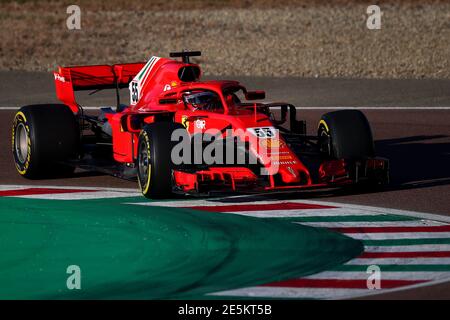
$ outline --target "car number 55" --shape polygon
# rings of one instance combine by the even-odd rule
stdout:
[[[268,139],[276,137],[276,132],[277,130],[273,127],[262,127],[258,128],[248,128],[248,131],[253,134],[257,136],[259,138],[268,138]]]

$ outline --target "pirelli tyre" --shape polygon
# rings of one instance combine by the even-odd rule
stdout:
[[[176,142],[171,141],[172,134],[176,129],[186,130],[181,124],[170,122],[157,122],[144,126],[139,135],[137,164],[138,170],[138,181],[140,189],[143,195],[148,198],[169,198],[172,194],[173,187],[172,178],[172,171],[174,167],[171,157],[172,149]]]
[[[47,105],[31,105],[22,107],[16,114],[13,121],[12,130],[12,148],[13,156],[16,168],[19,174],[27,178],[34,179],[39,179],[62,176],[66,176],[74,172],[74,167],[63,164],[64,161],[75,156],[78,150],[79,142],[79,127],[76,117],[67,105],[57,104],[51,104]]]
[[[327,113],[322,116],[318,128],[318,133],[319,137],[326,137],[329,139],[321,139],[327,143],[323,143],[321,148],[323,152],[332,158],[339,159],[362,159],[374,156],[374,144],[370,126],[366,118],[363,113],[357,110],[340,110]]]

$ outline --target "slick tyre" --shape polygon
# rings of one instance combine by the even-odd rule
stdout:
[[[362,159],[374,156],[374,144],[370,126],[366,118],[363,113],[357,110],[341,110],[324,114],[321,118],[318,128],[318,133],[319,137],[327,137],[326,142],[321,148],[324,153],[331,158],[338,159],[351,159],[353,160]]]
[[[74,167],[68,166],[62,163],[64,161],[76,156],[79,145],[79,128],[77,118],[66,105],[56,104],[50,105],[32,105],[22,107],[16,114],[13,121],[12,130],[12,151],[16,169],[21,176],[31,179],[40,179],[70,175],[74,171]]]
[[[141,131],[139,136],[137,164],[138,170],[138,181],[140,189],[143,195],[148,198],[170,198],[172,195],[173,184],[172,179],[172,171],[174,167],[171,157],[172,149],[176,142],[171,141],[172,134],[176,129],[186,130],[181,124],[170,122],[157,122],[145,126]]]

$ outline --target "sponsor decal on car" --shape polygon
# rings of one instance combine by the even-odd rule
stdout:
[[[293,160],[294,161],[274,161],[273,160],[272,165],[292,165],[297,164],[297,161]]]
[[[197,119],[195,122],[195,124],[196,128],[201,129],[205,129],[206,125],[206,121],[201,119]]]
[[[66,82],[65,77],[60,75],[59,73],[54,72],[54,76],[55,80],[61,81],[62,82]]]
[[[263,147],[268,148],[281,148],[285,146],[285,143],[281,140],[276,138],[274,139],[264,139],[260,141],[260,145]]]
[[[273,127],[256,127],[254,128],[247,128],[247,131],[259,138],[262,139],[268,139],[275,138],[277,135],[277,129],[276,129]]]
[[[179,84],[175,81],[171,81],[170,84],[165,84],[164,87],[163,92],[169,91],[176,87]]]
[[[141,97],[141,91],[149,76],[149,75],[156,64],[160,59],[160,58],[153,55],[141,70],[129,84],[130,98],[130,105],[136,105]]]

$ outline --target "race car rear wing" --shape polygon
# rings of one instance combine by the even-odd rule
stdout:
[[[116,93],[119,105],[119,95],[118,90],[121,88],[126,88],[131,81],[146,63],[128,63],[127,64],[101,65],[65,67],[60,67],[54,73],[54,78],[57,96],[60,101],[69,106],[74,113],[78,112],[80,107],[76,100],[74,92],[81,90],[91,90],[116,89]]]

